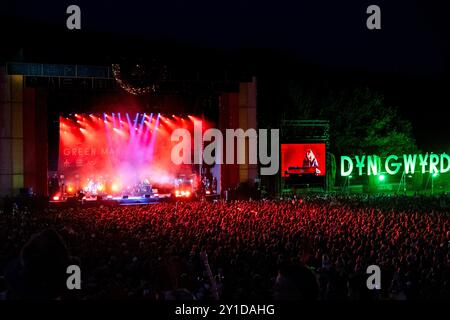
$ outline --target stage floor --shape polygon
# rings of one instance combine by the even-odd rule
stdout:
[[[107,200],[118,202],[117,203],[120,205],[134,205],[147,204],[156,203],[160,202],[161,198],[158,196],[159,197],[154,197],[154,196],[146,198],[145,196],[130,196],[126,198],[120,197],[114,197]]]
[[[118,205],[122,206],[137,205],[144,205],[158,203],[166,200],[170,198],[170,194],[160,194],[162,195],[148,197],[142,196],[129,196],[125,198],[121,196],[111,197],[106,198],[102,199],[92,198],[84,198],[82,201],[77,199],[71,198],[59,201],[50,201],[50,205],[63,206],[79,205],[84,206],[91,206],[106,205],[113,206]]]

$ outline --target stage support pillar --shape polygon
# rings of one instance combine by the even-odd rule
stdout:
[[[11,196],[17,195],[24,186],[23,147],[23,76],[17,75],[11,76],[6,74],[6,68],[4,65],[0,67],[0,196],[10,195]]]
[[[257,104],[257,89],[256,78],[253,78],[251,82],[244,82],[240,83],[238,92],[230,92],[224,93],[219,97],[220,101],[220,112],[219,127],[225,138],[225,129],[242,129],[245,131],[251,128],[257,130],[257,116],[256,112]],[[258,177],[258,164],[249,164],[249,149],[247,143],[246,148],[246,164],[226,164],[222,165],[220,186],[223,192],[229,189],[234,189],[241,183],[249,183],[252,185]],[[236,141],[235,143],[235,156],[236,154]],[[226,158],[226,153],[224,153],[224,161]]]
[[[21,75],[7,75],[6,65],[0,65],[0,196],[16,196],[23,190],[30,188],[38,195],[47,195],[47,162],[48,158],[47,145],[47,133],[46,94],[39,89],[25,87],[25,77]]]

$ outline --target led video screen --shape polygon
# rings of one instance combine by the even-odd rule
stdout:
[[[288,177],[294,175],[302,176],[303,175],[309,175],[324,176],[326,173],[326,151],[325,144],[321,143],[315,143],[311,144],[281,144],[281,163],[282,177]]]

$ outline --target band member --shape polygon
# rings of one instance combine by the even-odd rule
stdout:
[[[213,177],[212,185],[212,189],[213,193],[217,193],[217,181],[216,177]]]
[[[316,173],[316,174],[320,174],[321,171],[318,169],[319,165],[317,160],[312,150],[313,149],[308,149],[306,153],[305,157],[303,161],[303,167],[315,167]]]

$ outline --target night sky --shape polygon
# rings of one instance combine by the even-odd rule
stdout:
[[[161,40],[229,51],[247,49],[272,49],[295,57],[304,63],[327,68],[362,72],[379,80],[389,102],[400,106],[403,115],[413,122],[414,132],[420,146],[427,149],[441,151],[450,149],[450,127],[446,113],[449,108],[448,87],[450,72],[450,35],[448,23],[448,5],[426,1],[299,1],[268,1],[245,0],[214,1],[210,0],[120,1],[40,1],[6,0],[6,16],[23,21],[41,23],[65,29],[66,7],[71,4],[80,5],[82,12],[82,32],[103,32],[120,36],[138,36],[149,41]],[[366,8],[372,4],[380,5],[382,15],[382,30],[369,31],[366,27]],[[1,32],[12,33],[3,26]],[[268,65],[275,63],[268,60]]]

